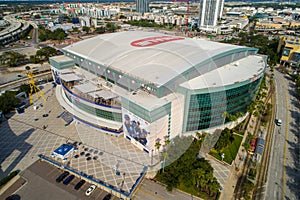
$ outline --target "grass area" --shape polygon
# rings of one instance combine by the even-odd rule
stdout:
[[[196,191],[194,187],[187,187],[183,184],[181,184],[176,188],[178,189],[185,192],[190,194],[194,196],[200,197],[200,198],[208,200],[211,199],[216,199],[213,197],[210,198],[206,193],[204,193]]]
[[[219,160],[222,160],[221,155],[223,152],[225,155],[224,161],[229,164],[233,163],[232,162],[235,158],[237,154],[239,148],[241,144],[242,138],[241,136],[237,135],[233,135],[234,139],[234,141],[228,146],[219,152],[214,149],[211,150],[210,154]]]

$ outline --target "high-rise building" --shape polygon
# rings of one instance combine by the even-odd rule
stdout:
[[[136,12],[141,13],[149,12],[149,5],[148,0],[136,0]]]
[[[200,7],[199,26],[216,26],[218,18],[221,18],[224,5],[224,0],[200,0]]]

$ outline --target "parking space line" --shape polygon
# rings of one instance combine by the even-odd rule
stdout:
[[[96,198],[97,199],[101,196],[102,192],[102,190],[100,190],[100,191]]]
[[[46,176],[50,176],[52,173],[56,171],[55,167],[54,169],[52,169],[49,173],[48,172]],[[52,176],[51,175],[51,177],[52,177]]]

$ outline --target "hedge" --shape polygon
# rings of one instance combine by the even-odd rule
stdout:
[[[7,177],[3,178],[0,182],[0,187],[4,185],[8,182],[14,177],[18,174],[19,171],[14,171],[10,173]]]

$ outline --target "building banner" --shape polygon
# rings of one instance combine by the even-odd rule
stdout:
[[[141,145],[148,150],[150,146],[149,142],[150,136],[150,123],[149,123],[137,116],[127,110],[123,108],[122,109],[122,116],[123,126],[125,137],[129,137],[135,145],[137,142],[138,144],[137,146],[141,148]]]

